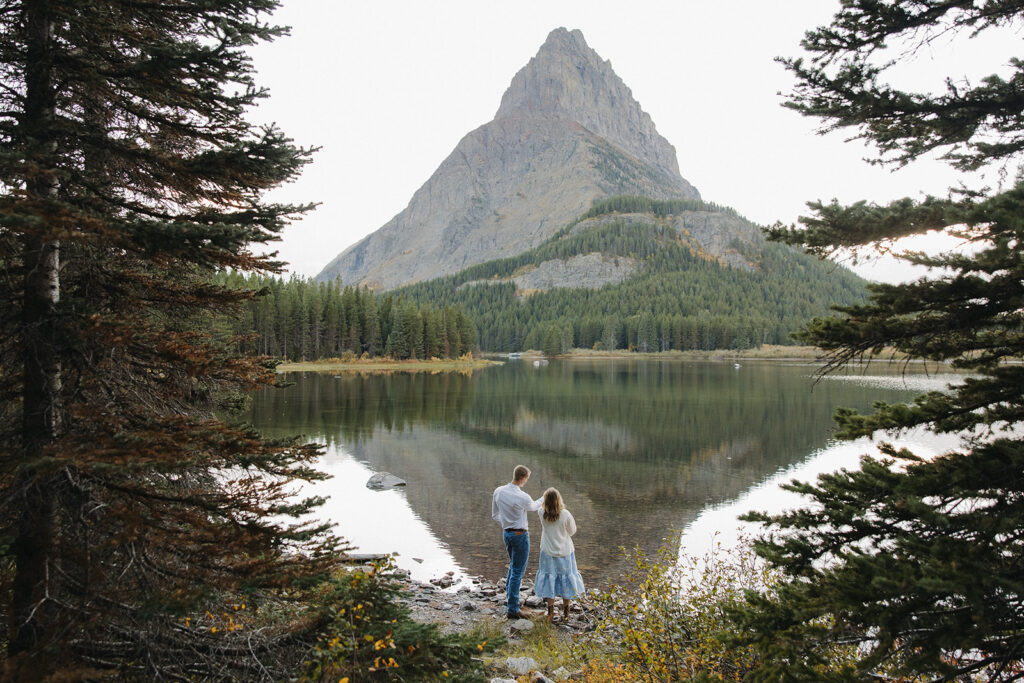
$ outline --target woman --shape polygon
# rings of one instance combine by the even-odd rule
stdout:
[[[560,596],[563,600],[563,621],[569,619],[570,600],[585,592],[582,577],[578,570],[571,536],[576,533],[576,525],[572,514],[565,508],[559,490],[550,487],[544,493],[542,506],[538,513],[541,518],[542,532],[539,565],[534,587],[535,594],[547,602],[547,619],[552,621],[555,598]]]

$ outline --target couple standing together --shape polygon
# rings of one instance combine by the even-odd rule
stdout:
[[[552,620],[555,597],[563,598],[563,619],[568,619],[570,600],[584,592],[582,577],[578,570],[571,536],[576,532],[575,519],[564,506],[560,493],[554,488],[547,489],[541,498],[534,500],[522,490],[530,476],[530,470],[523,465],[515,466],[512,482],[495,489],[492,499],[492,517],[502,526],[504,543],[509,559],[509,568],[506,581],[507,613],[508,618],[524,618],[530,615],[520,607],[520,588],[530,549],[527,512],[538,511],[541,519],[542,532],[539,564],[533,592],[547,602],[547,618]]]

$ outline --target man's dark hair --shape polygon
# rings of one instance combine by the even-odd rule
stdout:
[[[513,482],[517,482],[522,480],[530,476],[531,472],[526,466],[521,465],[517,465],[514,470],[513,475]]]

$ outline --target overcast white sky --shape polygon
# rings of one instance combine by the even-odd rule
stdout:
[[[676,147],[681,172],[708,200],[731,206],[756,223],[795,222],[809,200],[884,201],[925,192],[942,195],[959,177],[938,162],[920,162],[894,173],[862,161],[871,151],[840,133],[823,137],[814,134],[816,123],[780,106],[779,91],[789,91],[793,81],[773,57],[799,55],[799,42],[805,30],[828,22],[839,3],[828,0],[632,0],[519,0],[515,3],[474,0],[284,0],[275,20],[293,27],[291,36],[253,50],[259,82],[272,92],[253,117],[275,122],[301,145],[323,147],[300,181],[273,194],[275,200],[323,202],[317,211],[287,229],[277,248],[294,273],[312,276],[339,253],[398,214],[465,134],[491,120],[513,75],[533,57],[552,28],[581,29],[589,45],[610,62],[662,134]],[[916,90],[939,84],[946,75],[987,76],[1020,52],[1020,35],[941,47],[918,56],[902,75]],[[885,262],[857,272],[874,279],[897,279],[906,275]]]

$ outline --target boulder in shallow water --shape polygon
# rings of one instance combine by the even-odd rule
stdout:
[[[372,490],[385,490],[393,488],[397,486],[402,486],[406,485],[406,481],[388,472],[381,472],[373,474],[365,485]]]

